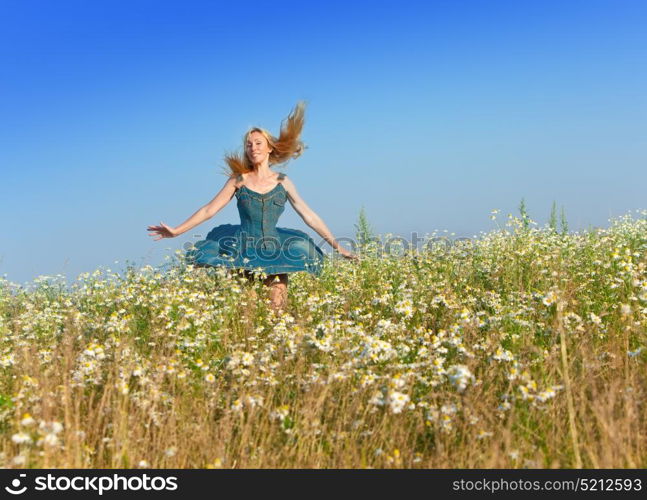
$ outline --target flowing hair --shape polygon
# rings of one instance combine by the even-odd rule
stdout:
[[[300,139],[304,123],[305,103],[301,101],[295,107],[289,115],[282,123],[278,139],[264,129],[259,127],[253,127],[246,132],[243,138],[243,153],[234,153],[226,154],[224,158],[228,168],[225,167],[226,176],[234,177],[254,170],[254,166],[250,161],[246,153],[246,145],[249,135],[253,132],[258,132],[262,134],[268,142],[269,146],[272,150],[269,155],[269,164],[272,165],[284,163],[301,155],[306,146]]]

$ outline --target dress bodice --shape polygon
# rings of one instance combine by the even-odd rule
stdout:
[[[241,221],[241,230],[247,237],[260,238],[264,241],[263,248],[266,246],[265,241],[274,238],[278,238],[278,234],[276,228],[277,221],[284,210],[287,199],[287,193],[282,184],[284,174],[280,173],[277,185],[271,190],[262,194],[243,186],[237,189],[236,193],[237,201],[237,206]]]
[[[212,229],[203,240],[197,242],[187,253],[187,260],[198,267],[223,266],[227,268],[238,268],[250,270],[260,269],[268,275],[305,271],[317,275],[323,270],[324,254],[317,244],[304,232],[294,228],[277,227],[277,221],[284,210],[288,195],[282,183],[285,175],[280,173],[276,187],[265,193],[259,193],[243,186],[236,190],[237,203],[241,224],[222,224]],[[237,180],[242,181],[242,176]]]

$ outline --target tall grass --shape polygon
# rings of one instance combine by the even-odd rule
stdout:
[[[7,467],[308,467],[449,467],[453,468],[546,467],[647,467],[647,349],[646,211],[638,219],[628,215],[612,221],[609,228],[577,234],[534,228],[528,218],[509,217],[506,226],[474,240],[396,255],[378,255],[367,248],[360,263],[329,261],[320,279],[303,273],[291,277],[289,307],[281,317],[273,315],[263,287],[217,269],[193,269],[179,261],[164,274],[150,267],[129,269],[123,277],[99,271],[81,276],[70,291],[45,278],[28,291],[3,280],[0,291],[0,465]]]

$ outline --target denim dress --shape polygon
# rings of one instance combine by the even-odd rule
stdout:
[[[287,193],[281,182],[286,175],[280,172],[277,185],[267,193],[262,194],[251,190],[245,186],[236,190],[237,206],[241,221],[240,225],[223,224],[214,228],[207,234],[206,239],[197,242],[186,253],[187,263],[200,267],[211,267],[220,266],[250,270],[263,270],[267,275],[305,271],[318,276],[321,272],[325,254],[305,232],[296,229],[276,227],[277,221],[284,210],[287,199]],[[242,175],[237,179],[242,181]]]

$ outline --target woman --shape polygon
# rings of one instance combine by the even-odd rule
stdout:
[[[345,249],[337,242],[324,222],[300,197],[294,184],[285,174],[273,172],[269,167],[299,157],[305,147],[300,138],[304,120],[304,104],[299,103],[283,124],[278,139],[262,128],[254,127],[246,133],[243,140],[244,155],[226,155],[229,178],[218,194],[183,223],[174,229],[161,222],[159,226],[148,226],[149,236],[159,236],[155,240],[174,237],[184,233],[214,216],[236,195],[241,225],[222,224],[208,233],[206,239],[198,242],[186,253],[187,261],[197,266],[221,266],[242,270],[248,279],[253,279],[253,270],[262,270],[267,276],[263,283],[270,288],[271,307],[278,312],[287,306],[288,273],[304,271],[319,275],[323,261],[323,252],[306,233],[296,229],[276,227],[276,223],[284,208],[287,199],[307,225],[315,231],[345,258],[355,261],[358,257]]]

